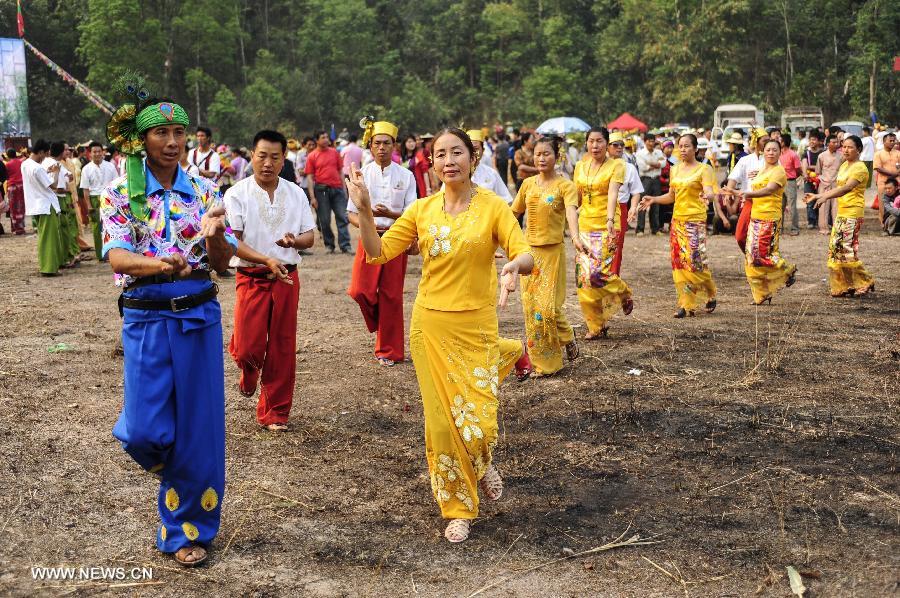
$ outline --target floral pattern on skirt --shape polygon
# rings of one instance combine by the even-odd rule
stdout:
[[[708,264],[706,230],[705,221],[686,221],[673,218],[670,225],[670,239],[673,279],[678,297],[678,306],[692,312],[699,306],[716,297],[716,288]]]
[[[618,233],[610,236],[606,230],[598,231],[580,232],[581,243],[587,248],[587,253],[577,252],[576,257],[576,284],[579,301],[590,335],[596,335],[606,328],[607,322],[631,299],[632,294],[628,286],[612,269],[618,241]]]
[[[444,518],[475,518],[478,514],[477,484],[491,462],[492,452],[498,437],[497,417],[499,386],[523,352],[522,343],[518,340],[499,338],[496,310],[493,306],[468,311],[448,312],[429,309],[416,305],[413,310],[410,335],[410,349],[423,402],[425,421],[426,454],[432,490]]]
[[[837,216],[834,220],[830,238],[828,266],[829,270],[830,289],[833,296],[841,296],[860,292],[865,294],[874,284],[874,278],[865,268],[859,257],[859,235],[861,230],[863,219]]]
[[[566,289],[566,275],[565,248],[563,243],[553,245],[532,247],[531,252],[534,258],[535,264],[530,275],[522,277],[521,283],[527,345],[532,363],[538,373],[550,374],[560,370],[563,366],[562,347],[575,339],[571,325],[567,321],[563,307]]]
[[[754,302],[758,304],[772,296],[779,290],[784,287],[787,281],[796,272],[796,266],[785,261],[779,252],[779,245],[781,230],[781,222],[766,220],[751,219],[749,227],[746,248],[745,272],[752,292]]]

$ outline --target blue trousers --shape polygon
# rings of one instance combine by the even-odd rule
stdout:
[[[124,405],[112,432],[128,454],[144,469],[160,476],[158,506],[161,522],[157,535],[157,545],[160,551],[170,553],[195,543],[210,543],[218,532],[225,479],[224,392],[224,364],[221,307],[213,300],[184,312],[125,309],[122,336],[124,352]],[[128,292],[126,296],[144,299],[164,299],[198,293],[211,284],[207,281],[189,281],[147,286]]]

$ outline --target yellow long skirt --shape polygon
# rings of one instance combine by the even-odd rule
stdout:
[[[470,311],[448,312],[427,309],[416,305],[411,316],[410,348],[424,407],[426,453],[432,490],[445,519],[471,519],[477,517],[479,503],[477,485],[489,465],[498,435],[497,415],[499,386],[523,352],[522,341],[499,338],[496,309],[492,306]]]
[[[577,293],[582,312],[590,335],[596,335],[606,328],[607,322],[633,297],[630,288],[612,269],[618,238],[617,234],[610,237],[606,229],[597,231],[580,231],[581,241],[588,250],[587,254],[579,252],[576,256],[576,281]]]
[[[787,262],[779,253],[779,245],[781,229],[781,222],[777,221],[751,219],[749,226],[746,247],[746,254],[745,271],[751,290],[754,302],[758,304],[772,296],[779,290],[785,286],[787,281],[796,271],[796,266]]]
[[[865,268],[859,257],[859,236],[863,220],[862,218],[855,218],[835,217],[831,233],[828,264],[831,296],[842,296],[850,294],[863,294],[869,291],[874,285],[874,278]]]
[[[670,225],[670,242],[673,279],[678,297],[678,306],[688,311],[694,311],[699,306],[716,297],[716,289],[708,263],[706,240],[706,224],[702,221],[686,221],[673,218]]]
[[[521,285],[527,344],[531,361],[537,373],[550,374],[557,372],[563,367],[563,347],[574,340],[573,330],[567,319],[562,307],[565,301],[566,287],[566,274],[565,247],[563,243],[553,245],[532,247],[531,252],[535,263],[531,275],[522,276]]]

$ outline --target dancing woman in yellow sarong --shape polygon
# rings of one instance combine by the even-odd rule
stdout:
[[[534,162],[540,173],[524,180],[511,207],[516,217],[526,213],[525,239],[530,245],[535,265],[530,275],[522,276],[522,302],[525,318],[526,342],[536,376],[553,374],[563,368],[563,347],[570,362],[578,357],[578,348],[571,325],[567,321],[563,308],[566,290],[566,267],[564,233],[566,204],[577,203],[577,190],[572,182],[557,174],[555,170],[560,143],[557,138],[543,138],[536,143],[533,152]]]
[[[424,407],[426,451],[432,489],[444,518],[450,520],[444,536],[453,543],[467,539],[471,520],[478,516],[479,488],[491,500],[499,499],[503,489],[502,479],[491,459],[498,435],[497,416],[499,385],[515,364],[517,371],[530,372],[527,352],[520,341],[500,338],[496,313],[497,281],[494,252],[499,245],[511,260],[501,269],[500,304],[505,305],[507,294],[515,289],[518,276],[530,273],[534,263],[524,236],[508,205],[494,193],[473,185],[470,177],[476,161],[473,144],[464,131],[447,128],[436,135],[433,147],[433,166],[445,189],[414,202],[381,238],[377,233],[368,192],[357,168],[353,168],[348,185],[350,197],[358,209],[361,238],[369,263],[384,263],[403,253],[412,242],[417,242],[423,257],[422,273],[411,321],[410,347]]]
[[[574,179],[579,195],[575,202],[566,202],[566,215],[573,244],[576,250],[576,283],[578,298],[587,327],[586,340],[592,340],[608,334],[607,323],[620,308],[626,316],[631,313],[634,305],[630,288],[613,270],[621,222],[618,205],[618,192],[625,178],[625,161],[608,157],[606,149],[611,137],[606,128],[599,127],[590,129],[587,139],[588,158],[582,160],[575,166]],[[613,143],[625,143],[620,133],[614,133]]]
[[[697,307],[704,302],[706,311],[711,313],[717,307],[716,290],[708,264],[706,237],[706,216],[708,203],[714,198],[715,176],[711,166],[696,161],[697,139],[693,134],[685,134],[678,139],[680,161],[671,169],[669,193],[661,196],[644,196],[638,209],[646,210],[655,204],[674,204],[670,233],[671,260],[673,279],[678,297],[678,309],[673,317],[680,318],[694,315]],[[725,220],[717,201],[713,206],[720,219]]]
[[[752,199],[752,206],[745,250],[746,254],[745,271],[752,292],[754,304],[759,305],[766,301],[770,303],[775,293],[785,286],[789,287],[793,285],[797,268],[784,260],[779,251],[779,243],[783,222],[782,199],[788,181],[785,169],[778,163],[781,149],[779,140],[772,139],[766,142],[763,154],[764,166],[751,182],[751,190],[737,194],[742,199]]]
[[[838,208],[831,232],[828,264],[831,295],[835,297],[854,296],[861,296],[875,290],[875,280],[865,268],[859,257],[859,236],[863,220],[865,203],[864,194],[868,185],[869,175],[865,164],[859,160],[859,155],[862,150],[862,141],[858,136],[852,135],[844,138],[842,149],[845,161],[839,168],[835,186],[832,190],[818,194],[808,193],[803,200],[807,203],[814,202],[816,207],[836,197]]]

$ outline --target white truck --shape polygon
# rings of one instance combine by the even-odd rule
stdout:
[[[721,147],[719,154],[720,162],[727,154],[726,140],[733,132],[741,132],[745,139],[752,127],[757,126],[764,127],[764,112],[753,105],[747,104],[724,104],[717,107],[714,114],[712,133],[712,139]]]
[[[781,116],[781,131],[790,133],[792,139],[798,139],[798,135],[799,131],[807,131],[817,128],[824,127],[824,117],[821,109],[815,107],[805,106],[797,106],[795,107],[788,107],[783,110]]]

